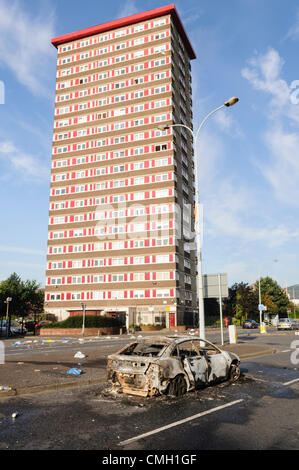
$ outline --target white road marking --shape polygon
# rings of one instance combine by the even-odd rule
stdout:
[[[269,383],[269,381],[264,379],[258,378],[254,376],[247,373],[246,372],[246,377],[251,379],[255,381],[266,383]]]
[[[281,353],[284,353],[292,351],[290,350],[292,349],[289,349],[281,351]]]
[[[283,383],[284,387],[285,386],[295,383],[299,381],[299,378],[292,380],[288,382]]]
[[[241,399],[229,403],[224,405],[219,406],[192,416],[181,420],[162,427],[158,428],[154,430],[135,437],[129,439],[125,441],[123,441],[118,445],[126,445],[152,435],[155,434],[159,433],[163,431],[180,425],[191,421],[197,419],[201,417],[215,412],[242,402],[245,400]]]

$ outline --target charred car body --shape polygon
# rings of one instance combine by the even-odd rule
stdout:
[[[160,337],[158,338],[148,338],[133,342],[123,348],[116,354],[108,356],[108,380],[112,382],[114,389],[124,393],[147,397],[163,394],[179,396],[189,391],[219,380],[229,379],[233,381],[239,380],[240,372],[239,366],[240,360],[237,355],[220,349],[208,341],[199,339],[191,339],[187,337]]]

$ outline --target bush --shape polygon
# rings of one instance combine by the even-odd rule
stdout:
[[[105,316],[86,315],[85,320],[85,328],[94,328],[115,327],[121,327],[122,323],[117,319],[111,317]],[[83,320],[83,316],[72,316],[61,322],[57,322],[42,326],[42,328],[82,328]]]
[[[207,316],[205,319],[205,325],[208,326],[216,326],[216,325],[218,321],[220,326],[220,323],[219,316]]]
[[[135,331],[141,331],[141,329],[140,325],[136,325],[133,324],[129,325],[129,328],[130,330],[135,329]]]

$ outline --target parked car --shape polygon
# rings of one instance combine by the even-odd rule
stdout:
[[[51,321],[47,320],[42,320],[43,321],[39,321],[37,324],[36,322],[35,328],[41,328],[41,327],[50,323],[52,323]]]
[[[23,332],[22,330],[22,326],[18,323],[15,321],[11,321],[10,328],[10,333],[13,335],[17,335],[26,334],[27,331],[25,327],[23,325]],[[0,326],[2,334],[2,336],[6,334],[7,330],[7,323],[5,319],[4,321],[0,322]]]
[[[243,320],[242,328],[248,328],[252,329],[254,328],[258,328],[258,323],[254,320],[245,320],[244,322]]]
[[[299,329],[299,322],[295,321],[294,319],[288,318],[280,318],[277,324],[277,330],[292,330]]]
[[[123,393],[141,396],[145,397],[166,394],[173,396],[180,396],[187,392],[220,379],[234,381],[238,380],[240,373],[239,365],[240,359],[236,354],[222,350],[208,341],[199,339],[190,339],[190,337],[169,337],[148,338],[133,342],[121,349],[118,353],[108,356],[107,360],[108,380],[113,383],[113,388]]]
[[[25,320],[25,325],[27,332],[34,332],[35,328],[35,324],[34,320]]]

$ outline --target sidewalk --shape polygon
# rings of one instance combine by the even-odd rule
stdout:
[[[0,398],[2,397],[47,391],[64,389],[104,383],[106,382],[106,356],[119,350],[120,345],[116,345],[113,348],[109,347],[107,349],[82,351],[87,357],[83,359],[78,359],[74,358],[74,351],[69,350],[45,353],[38,355],[34,355],[29,353],[22,357],[22,354],[15,356],[10,356],[5,364],[0,366],[0,386],[8,386],[13,389],[9,391],[0,391]],[[250,358],[271,354],[275,352],[274,348],[266,345],[251,343],[249,344],[241,341],[237,344],[226,344],[223,346],[217,345],[222,349],[236,353],[243,361]],[[66,373],[70,368],[77,368],[82,370],[83,374],[79,376],[73,376]],[[130,335],[127,342],[131,341]],[[80,351],[80,345],[76,351]]]
[[[112,352],[111,349],[107,350],[88,350],[88,352],[81,351],[87,356],[84,359],[74,358],[75,353],[83,349],[78,345],[77,351],[69,350],[48,353],[46,350],[43,354],[32,354],[28,353],[25,355],[20,354],[8,357],[5,364],[0,366],[0,386],[8,386],[12,388],[12,391],[0,391],[0,396],[21,395],[28,393],[39,392],[50,390],[55,390],[72,387],[101,383],[106,381],[106,356]],[[77,368],[83,371],[82,375],[76,376],[67,374],[67,371],[73,368]]]
[[[259,344],[253,343],[242,343],[241,341],[237,344],[224,344],[224,346],[218,345],[219,348],[224,350],[229,351],[238,355],[241,361],[251,358],[275,353],[276,349],[268,345]]]

